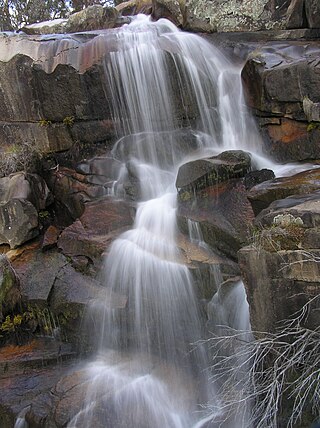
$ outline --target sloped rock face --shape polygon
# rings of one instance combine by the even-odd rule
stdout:
[[[320,130],[316,123],[312,125],[317,104],[319,100],[320,78],[318,61],[319,53],[319,46],[315,43],[300,44],[296,42],[288,44],[277,44],[269,43],[265,46],[252,52],[243,70],[242,74],[247,90],[249,104],[254,110],[260,121],[264,136],[265,150],[273,156],[277,161],[288,161],[312,159],[320,158],[320,147],[318,143],[320,136]],[[314,113],[310,113],[313,107]]]

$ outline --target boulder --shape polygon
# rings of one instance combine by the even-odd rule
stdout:
[[[269,180],[252,187],[248,193],[248,198],[250,201],[255,215],[258,215],[261,211],[269,206],[274,201],[285,198],[292,195],[303,195],[308,194],[320,189],[320,168],[315,168],[315,169],[304,171],[289,177],[286,177]]]
[[[0,244],[9,244],[11,249],[15,248],[24,243],[39,235],[39,231],[38,214],[36,208],[28,201],[24,199],[11,199],[6,203],[0,203]]]
[[[21,298],[20,285],[18,278],[12,266],[9,261],[5,255],[0,255],[0,323],[6,315],[11,314],[12,311],[18,307],[21,302]]]
[[[21,29],[24,33],[29,35],[50,34],[61,34],[66,32],[66,25],[68,21],[68,19],[53,19],[53,20],[36,23],[23,26]]]
[[[285,28],[286,24],[286,11],[289,3],[287,0],[284,4],[279,0],[275,1],[269,0],[245,0],[241,2],[234,0],[223,2],[216,0],[207,1],[205,0],[186,0],[185,5],[186,21],[185,28],[192,31],[210,32],[253,31],[268,29],[278,29]]]
[[[42,177],[36,174],[31,174],[23,172],[19,172],[0,179],[0,203],[6,203],[12,199],[23,199],[31,202],[38,211],[43,210],[53,202],[53,197]]]
[[[100,5],[93,5],[71,15],[65,24],[65,32],[70,33],[97,30],[97,29],[114,28],[116,25],[118,14],[117,9],[112,7],[104,7]]]
[[[229,151],[223,152],[219,155],[211,158],[203,159],[192,161],[182,165],[179,169],[176,181],[176,186],[181,200],[187,200],[193,197],[193,194],[215,184],[229,180],[229,179],[243,177],[251,168],[251,158],[249,154],[240,150],[238,151]]]

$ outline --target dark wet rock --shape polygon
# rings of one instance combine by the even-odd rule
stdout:
[[[117,201],[110,197],[105,198],[95,201],[86,204],[84,211],[81,217],[63,231],[58,242],[58,246],[66,256],[74,257],[77,256],[85,256],[98,265],[101,263],[101,255],[120,232],[132,224],[134,216],[134,208],[129,204],[123,201]]]
[[[320,28],[320,6],[318,1],[316,0],[305,0],[305,11],[308,23],[310,28]]]
[[[303,0],[291,0],[291,2],[288,8],[287,13],[287,23],[286,25],[288,29],[302,28],[307,26],[305,11],[305,1]]]
[[[191,199],[185,201],[179,200],[178,219],[179,228],[188,234],[188,228],[187,223],[189,219],[199,222],[204,240],[210,247],[218,249],[219,251],[232,259],[236,259],[238,250],[247,242],[249,230],[250,230],[254,216],[251,206],[247,198],[244,185],[238,180],[232,180],[209,187],[197,193],[196,203],[194,203],[195,199]]]
[[[269,206],[274,201],[285,198],[292,195],[306,195],[320,189],[320,168],[315,168],[317,169],[308,170],[289,177],[279,178],[261,183],[252,188],[248,193],[248,198],[252,205],[255,215],[258,215],[261,211]]]
[[[5,203],[0,203],[0,244],[9,244],[12,249],[26,242],[39,235],[39,231],[38,214],[36,209],[29,201],[22,199],[12,199]]]
[[[5,255],[0,255],[0,323],[4,317],[10,313],[19,306],[21,302],[21,298],[20,285],[19,280],[12,266],[9,261]]]
[[[316,261],[319,257],[319,249],[307,252],[303,250],[283,250],[270,253],[262,248],[251,246],[239,250],[239,263],[246,288],[250,311],[250,317],[253,330],[260,332],[275,332],[279,321],[295,316],[307,302],[319,294],[319,265]],[[303,324],[310,328],[317,328],[319,324],[318,316],[319,306],[319,300],[315,299]]]
[[[235,178],[243,177],[251,168],[251,158],[249,154],[240,150],[237,151],[226,151],[215,157],[188,162],[180,167],[178,173],[176,181],[176,186],[181,200],[185,201],[194,197],[193,195],[204,188]]]
[[[6,203],[12,199],[22,199],[27,200],[32,203],[37,210],[43,210],[53,202],[53,197],[48,188],[44,180],[39,175],[22,172],[19,172],[0,179],[0,203]]]
[[[275,178],[275,175],[273,171],[268,169],[263,169],[261,170],[255,171],[251,171],[246,174],[244,178],[244,184],[246,189],[248,190],[257,185],[266,181],[271,180]]]

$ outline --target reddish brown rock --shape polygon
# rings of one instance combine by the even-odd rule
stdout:
[[[43,237],[42,246],[42,250],[47,250],[52,248],[55,246],[56,246],[59,236],[61,232],[56,226],[52,225],[50,225],[46,231]]]
[[[318,159],[320,156],[320,144],[318,143],[320,138],[320,130],[317,126],[313,127],[306,122],[300,122],[283,118],[279,125],[270,124],[263,128],[267,136],[268,136],[267,141],[268,150],[274,159],[281,161],[294,161],[301,160]]]
[[[76,256],[86,256],[92,261],[99,264],[102,254],[119,233],[132,224],[134,216],[134,210],[133,206],[123,201],[117,201],[110,197],[107,197],[85,204],[85,208],[81,217],[63,231],[58,242],[58,246],[65,255],[73,257]]]

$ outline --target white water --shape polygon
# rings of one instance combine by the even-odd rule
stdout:
[[[206,369],[209,365],[205,348],[200,345],[193,349],[192,344],[202,339],[202,323],[191,276],[186,266],[180,263],[180,256],[175,241],[177,232],[176,219],[176,192],[174,184],[179,165],[190,159],[202,157],[229,149],[245,149],[255,153],[255,163],[261,163],[259,136],[245,107],[241,86],[240,70],[223,57],[219,51],[197,36],[180,32],[174,25],[163,19],[153,24],[146,17],[139,17],[117,34],[118,50],[110,54],[105,64],[106,76],[113,93],[114,118],[118,126],[119,140],[113,151],[114,156],[124,164],[114,191],[123,189],[130,174],[134,176],[139,203],[133,228],[119,237],[113,244],[105,263],[104,273],[107,293],[114,292],[126,295],[128,302],[126,310],[110,310],[106,307],[103,316],[96,360],[86,366],[91,380],[83,408],[67,426],[72,427],[188,428],[215,425],[215,416],[220,418],[219,401]],[[190,124],[182,138],[176,105],[184,105],[186,109],[194,109],[198,117],[198,121]],[[180,83],[180,92],[172,97],[171,73]],[[199,411],[200,403],[208,403],[215,411],[209,415]],[[201,242],[201,237],[190,237]]]

